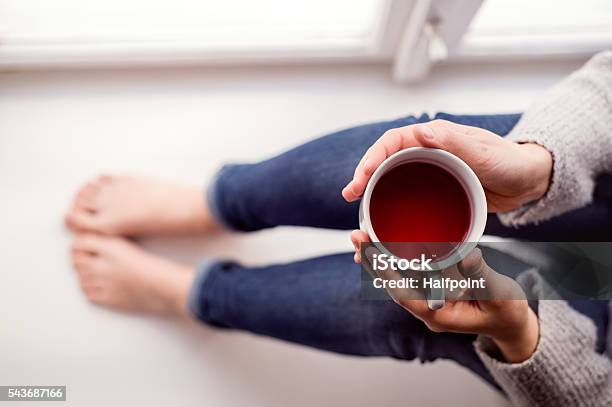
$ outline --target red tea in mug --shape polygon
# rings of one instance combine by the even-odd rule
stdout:
[[[471,210],[470,201],[466,192],[456,177],[438,165],[424,162],[409,162],[393,168],[379,179],[373,190],[370,202],[370,216],[372,227],[380,242],[463,242],[470,230],[471,220]]]

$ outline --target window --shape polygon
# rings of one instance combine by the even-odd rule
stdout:
[[[584,55],[612,47],[612,0],[412,0],[310,0],[306,1],[262,0],[0,0],[0,68],[65,67],[168,64],[200,64],[301,63],[311,61],[381,61],[392,65],[395,78],[401,81],[417,80],[426,74],[432,65],[441,60],[460,60],[546,57]]]

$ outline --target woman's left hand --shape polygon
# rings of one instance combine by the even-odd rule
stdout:
[[[353,179],[342,189],[342,196],[349,202],[353,202],[362,196],[373,173],[386,159],[396,152],[412,147],[425,147],[441,149],[454,154],[471,167],[478,177],[484,188],[489,212],[503,212],[515,209],[526,203],[539,199],[545,194],[549,186],[552,169],[552,154],[543,147],[533,143],[517,144],[505,139],[485,129],[458,124],[443,120],[434,120],[426,123],[416,124],[389,130],[382,135],[368,150],[356,168]]]

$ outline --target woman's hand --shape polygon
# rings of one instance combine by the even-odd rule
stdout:
[[[420,146],[443,149],[459,157],[472,168],[480,180],[485,190],[489,212],[508,211],[519,207],[524,204],[542,197],[547,192],[552,170],[552,155],[543,147],[532,143],[520,144],[511,142],[487,130],[475,127],[462,125],[442,120],[435,120],[427,123],[411,125],[387,131],[369,148],[356,169],[353,180],[349,182],[342,192],[343,197],[350,202],[357,200],[363,193],[369,179],[378,166],[388,157],[396,152],[407,148]]]
[[[538,318],[528,305],[521,287],[512,279],[494,271],[486,264],[479,249],[475,249],[457,265],[457,269],[463,278],[475,280],[483,278],[485,282],[485,287],[469,291],[463,294],[462,298],[472,298],[468,300],[447,300],[445,306],[437,310],[430,310],[425,299],[413,299],[423,298],[423,294],[418,288],[402,295],[395,295],[396,302],[427,325],[433,332],[453,332],[479,334],[490,337],[498,347],[506,361],[512,363],[519,363],[528,359],[536,349],[539,338],[539,325]]]

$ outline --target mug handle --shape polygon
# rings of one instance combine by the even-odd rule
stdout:
[[[436,310],[442,308],[445,304],[445,289],[442,287],[438,288],[429,288],[425,289],[425,294],[427,302],[428,308],[431,310]],[[428,276],[433,280],[441,281],[443,278],[442,270],[433,270],[428,272]]]

